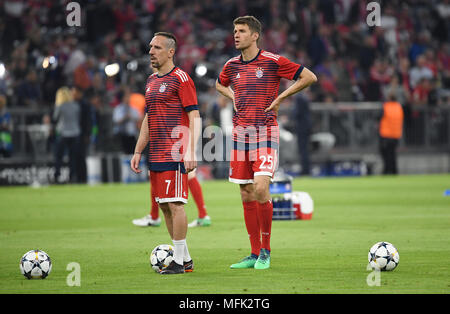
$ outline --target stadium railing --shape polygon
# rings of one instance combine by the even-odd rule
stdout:
[[[379,155],[378,123],[381,116],[382,103],[340,103],[331,104],[319,103],[311,103],[312,134],[331,135],[334,144],[323,149],[311,144],[311,160],[314,164],[313,175],[360,175],[380,173],[381,161]],[[5,158],[0,155],[0,185],[21,184],[29,184],[30,178],[41,177],[44,181],[51,182],[54,169],[54,159],[53,148],[48,125],[43,124],[43,117],[51,113],[46,109],[9,108],[13,124],[12,134],[13,152],[11,157]],[[398,149],[403,173],[437,173],[450,171],[450,106],[445,107],[423,107],[412,111],[405,107],[404,133]],[[128,176],[127,168],[123,165],[126,157],[120,150],[119,142],[113,134],[112,109],[106,108],[99,113],[99,130],[95,141],[91,143],[87,153],[88,161],[97,160],[100,166],[98,182],[130,182],[137,179]],[[296,145],[295,133],[283,138],[280,135],[279,167],[295,176],[299,174],[300,156]],[[203,177],[226,178],[228,174],[228,161],[215,161],[217,162],[199,162],[199,174],[209,174]],[[63,166],[62,172],[67,174],[68,168]],[[202,145],[208,143],[207,138]],[[290,121],[291,126],[296,121]],[[279,123],[283,129],[283,123]],[[287,143],[286,138],[290,139]]]
[[[332,152],[346,152],[350,153],[363,152],[378,153],[378,123],[381,116],[382,103],[367,102],[355,103],[336,102],[331,104],[319,103],[311,103],[311,111],[313,126],[312,133],[325,132],[333,134],[337,138]],[[428,151],[433,152],[448,152],[450,148],[450,106],[446,107],[425,107],[417,109],[413,112],[405,107],[404,130],[399,149],[404,152]],[[33,153],[33,146],[30,141],[29,126],[43,124],[43,116],[50,113],[47,109],[7,108],[11,115],[13,129],[12,130],[13,154],[11,158],[18,157],[24,158]],[[117,152],[119,148],[112,132],[112,109],[107,108],[100,113],[99,130],[98,139],[92,152],[106,153],[111,152]],[[53,153],[47,149],[48,154]]]

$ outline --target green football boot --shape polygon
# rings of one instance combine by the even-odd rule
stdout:
[[[257,256],[252,254],[252,255],[249,256],[244,258],[240,261],[237,263],[231,265],[230,268],[233,269],[242,269],[253,268],[257,260]]]
[[[261,249],[260,252],[259,256],[254,266],[255,269],[266,269],[270,268],[270,251],[269,251],[266,249]]]
[[[193,221],[192,222],[188,224],[188,227],[206,227],[211,225],[211,218],[208,216],[203,217],[205,218],[198,218]]]

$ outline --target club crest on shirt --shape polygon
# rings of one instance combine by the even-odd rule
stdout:
[[[263,69],[261,67],[257,67],[259,68],[256,68],[256,77],[259,78],[263,77]]]
[[[159,92],[162,93],[166,90],[167,86],[167,83],[163,83],[160,85]]]

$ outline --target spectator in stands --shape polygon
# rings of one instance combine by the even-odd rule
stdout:
[[[139,113],[137,110],[130,106],[129,102],[130,100],[130,92],[128,88],[124,87],[118,94],[118,98],[121,100],[120,104],[115,107],[113,113],[114,130],[114,134],[120,138],[121,145],[123,153],[133,155],[136,143],[137,137],[139,133],[139,122],[142,121]]]
[[[436,78],[438,74],[438,60],[436,54],[434,50],[430,48],[425,51],[424,56],[425,61],[424,62],[424,66],[428,68],[432,71],[433,77],[434,78]]]
[[[125,31],[125,25],[132,25],[135,20],[136,20],[137,16],[134,9],[133,4],[127,3],[123,0],[115,0],[112,5],[113,9],[113,13],[115,18],[116,33],[119,38]]]
[[[273,50],[285,55],[292,46],[306,50],[309,61],[303,63],[317,65],[328,57],[338,64],[344,58],[354,59],[358,61],[351,74],[358,73],[358,84],[352,86],[362,92],[353,92],[355,100],[362,101],[375,98],[368,85],[371,79],[369,73],[375,59],[381,56],[389,59],[390,64],[397,64],[405,57],[414,65],[418,56],[430,54],[433,49],[437,64],[431,65],[434,76],[442,77],[441,82],[446,89],[449,84],[448,53],[443,53],[449,35],[447,13],[448,3],[432,1],[429,6],[404,2],[386,3],[383,7],[383,27],[369,28],[361,26],[367,15],[365,4],[360,1],[344,1],[336,6],[331,5],[332,1],[326,0],[301,2],[295,1],[251,1],[221,0],[205,2],[167,1],[122,1],[100,0],[86,5],[86,36],[70,32],[64,21],[60,2],[35,2],[31,5],[24,2],[13,6],[7,5],[0,13],[0,35],[1,39],[0,60],[5,63],[13,79],[11,86],[16,87],[25,79],[25,75],[41,58],[51,54],[57,57],[62,77],[57,80],[60,84],[51,89],[49,96],[43,90],[44,100],[50,105],[56,88],[73,80],[83,89],[91,86],[92,71],[80,66],[90,54],[100,61],[116,61],[124,66],[116,81],[125,82],[131,73],[125,66],[147,46],[151,33],[163,25],[173,31],[179,38],[179,60],[194,79],[195,64],[199,59],[212,64],[212,68],[233,56],[232,36],[228,36],[224,22],[244,12],[261,17],[266,26],[265,37],[268,45],[276,45]],[[334,96],[338,102],[348,100],[348,92],[340,93],[341,86],[337,86],[338,94]],[[46,27],[50,36],[36,37],[41,27]],[[9,102],[13,106],[19,104],[17,92]],[[314,100],[318,99],[320,88],[312,90]],[[413,71],[412,88],[419,81]],[[138,86],[143,86],[146,82],[137,82]],[[114,86],[106,84],[106,88],[118,88]]]
[[[74,85],[84,90],[87,89],[92,86],[92,81],[95,71],[95,58],[92,56],[88,56],[86,61],[79,65],[74,71]]]
[[[0,156],[6,157],[10,157],[12,153],[12,141],[11,134],[12,128],[11,117],[6,107],[7,99],[5,95],[0,95]]]
[[[72,91],[73,95],[74,101],[77,102],[80,108],[80,139],[78,143],[77,153],[77,183],[87,183],[87,170],[86,159],[90,143],[90,139],[92,128],[92,108],[89,102],[87,101],[85,93],[81,88],[77,87],[73,87]]]
[[[410,84],[413,89],[415,88],[422,79],[426,79],[429,80],[433,78],[433,74],[432,70],[428,67],[426,65],[426,59],[424,55],[419,55],[417,58],[416,62],[416,66],[413,67],[410,71]]]
[[[399,82],[403,87],[406,91],[410,92],[412,89],[410,83],[410,73],[409,75],[410,69],[410,63],[408,58],[407,57],[404,57],[400,58],[397,70],[396,71],[398,79],[399,77]]]
[[[439,75],[441,76],[442,83],[442,87],[447,89],[450,88],[450,43],[443,43],[440,47],[437,54]]]
[[[388,99],[389,95],[393,94],[396,98],[399,103],[403,106],[405,106],[409,104],[410,98],[410,93],[409,91],[404,85],[400,84],[399,77],[398,75],[393,75],[389,84],[383,87],[383,99]]]
[[[336,86],[336,82],[341,78],[336,78],[332,71],[332,63],[331,58],[326,58],[323,62],[314,67],[314,73],[316,73],[321,90],[324,95],[329,94],[333,96],[337,98],[338,90]],[[319,100],[322,101],[324,97],[320,97]]]
[[[328,26],[322,25],[318,29],[314,31],[312,35],[308,44],[308,52],[310,56],[314,66],[315,66],[321,63],[326,59],[329,54],[329,50],[331,46],[328,41],[327,35],[329,34]]]
[[[266,50],[271,51],[275,53],[281,53],[286,46],[288,42],[288,30],[289,26],[286,22],[279,20],[275,20],[272,27],[266,31],[265,35],[266,39]]]
[[[418,57],[422,55],[426,51],[429,46],[430,42],[430,34],[428,30],[424,29],[418,33],[413,33],[413,41],[410,47],[409,52],[409,57],[412,63],[418,63]]]
[[[370,77],[367,97],[369,101],[378,101],[382,99],[382,91],[389,83],[394,73],[394,70],[385,59],[377,59],[374,63],[370,70]]]
[[[91,117],[90,122],[91,122],[90,141],[89,152],[96,153],[99,149],[99,133],[101,121],[100,117],[104,101],[104,98],[102,94],[97,92],[92,89],[89,89],[85,92],[87,101],[90,106],[90,113]]]
[[[65,46],[61,49],[64,51],[68,51],[67,59],[63,66],[63,74],[68,77],[73,76],[74,71],[82,64],[86,61],[86,55],[85,51],[83,51],[82,47],[79,43],[78,39],[74,36],[68,36],[65,41]]]
[[[16,89],[16,93],[18,98],[18,105],[29,108],[38,108],[40,104],[42,98],[42,94],[41,89],[36,71],[34,69],[30,69],[27,73],[24,81],[19,84]]]
[[[431,89],[431,78],[429,79],[425,77],[422,77],[416,85],[412,93],[412,98],[413,108],[418,110],[422,108],[422,109],[426,107],[428,103],[428,99],[429,93]]]
[[[310,110],[310,105],[309,92],[305,92],[303,93],[298,93],[294,98],[294,109],[293,116],[295,123],[295,128],[297,139],[298,150],[301,157],[301,162],[302,168],[301,175],[310,175],[311,170],[310,161],[310,138],[312,126],[312,120]]]
[[[69,161],[69,167],[70,171],[69,176],[69,180],[72,184],[76,182],[77,156],[78,155],[77,150],[79,147],[79,137],[81,133],[80,124],[80,107],[78,103],[74,101],[72,91],[67,87],[65,86],[58,89],[55,98],[55,109],[53,113],[53,120],[56,125],[56,140],[55,163],[55,182],[59,183],[62,179],[60,177],[63,158],[66,152],[68,153]]]
[[[376,89],[371,89],[372,79],[369,72],[376,59],[383,58],[396,67],[400,84],[412,93],[424,73],[427,78],[430,70],[439,90],[439,100],[447,106],[450,84],[449,1],[405,1],[382,1],[382,27],[368,27],[365,23],[367,15],[366,2],[353,0],[269,1],[248,1],[226,0],[204,1],[159,0],[127,1],[98,0],[82,2],[83,16],[81,28],[70,28],[65,22],[64,4],[60,1],[7,1],[0,5],[0,63],[4,64],[7,73],[0,80],[0,93],[8,95],[8,108],[24,106],[23,94],[17,90],[25,84],[27,73],[36,71],[41,97],[31,97],[38,108],[53,107],[56,90],[63,85],[72,85],[74,81],[82,88],[95,88],[92,99],[95,104],[95,116],[109,109],[120,85],[124,83],[142,93],[149,65],[135,57],[147,50],[152,33],[163,28],[176,34],[179,39],[179,61],[198,86],[198,95],[201,99],[208,89],[211,79],[217,75],[212,69],[220,69],[224,61],[236,55],[232,37],[225,23],[238,15],[250,14],[261,18],[265,26],[263,39],[283,56],[297,50],[296,62],[314,66],[322,64],[328,57],[332,61],[334,81],[328,76],[318,81],[323,85],[311,87],[311,101],[382,101],[382,94]],[[116,76],[106,77],[99,65],[118,61],[121,70]],[[102,135],[111,129],[96,120],[103,126],[99,133],[98,124],[93,127],[92,138],[94,143],[99,135],[99,149],[107,148]],[[197,77],[194,71],[199,60],[208,65],[208,75]],[[59,61],[55,67],[42,68],[42,58],[53,56]],[[90,55],[95,60],[93,69],[78,67],[86,62]],[[425,56],[427,69],[421,70],[418,66],[420,56]],[[405,110],[405,136],[408,144],[408,114]],[[137,61],[137,66],[127,67],[133,59]],[[213,101],[204,102],[208,108]],[[204,116],[205,122],[211,117]]]

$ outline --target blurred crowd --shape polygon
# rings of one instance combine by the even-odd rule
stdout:
[[[214,82],[224,63],[230,58],[238,54],[233,45],[232,22],[235,17],[248,14],[256,16],[263,24],[262,48],[303,64],[315,72],[320,80],[309,92],[310,101],[325,102],[350,101],[383,101],[388,93],[395,93],[402,105],[411,107],[447,105],[450,86],[450,2],[446,0],[401,0],[378,1],[381,9],[381,26],[369,27],[366,22],[368,1],[350,0],[247,0],[80,0],[81,26],[68,26],[66,19],[69,13],[66,0],[0,0],[0,95],[5,95],[8,108],[44,108],[53,111],[56,92],[62,86],[77,87],[96,112],[116,107],[123,102],[124,88],[127,94],[143,94],[146,78],[151,72],[149,66],[148,45],[155,31],[171,31],[179,38],[175,63],[191,75],[196,84],[203,116],[208,123],[216,123],[221,106],[214,89]]]

